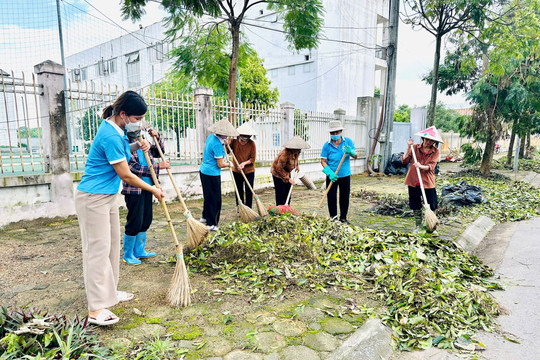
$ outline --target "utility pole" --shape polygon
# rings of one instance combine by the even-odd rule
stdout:
[[[387,80],[385,96],[384,113],[382,133],[380,138],[382,159],[379,168],[380,173],[384,171],[391,157],[392,153],[393,119],[394,117],[395,95],[396,69],[397,59],[398,26],[399,20],[399,0],[389,0],[389,40],[386,48],[387,66]]]

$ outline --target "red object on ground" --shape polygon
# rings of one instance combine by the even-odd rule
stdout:
[[[279,205],[277,206],[269,206],[268,209],[268,213],[271,215],[278,215],[286,213],[289,213],[293,215],[297,215],[300,213],[289,205]]]

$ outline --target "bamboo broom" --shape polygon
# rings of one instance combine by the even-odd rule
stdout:
[[[439,222],[435,214],[431,209],[429,204],[428,204],[423,183],[420,172],[419,168],[416,167],[417,174],[422,194],[424,200],[425,218],[426,226],[429,231],[434,231]],[[411,145],[411,149],[414,161],[416,164],[417,160],[416,155],[412,143]]]
[[[242,169],[239,169],[255,199],[258,213],[262,218],[262,216],[266,216],[268,213],[267,209],[262,202],[259,197],[254,191],[253,187],[252,187]],[[237,159],[229,144],[227,144],[227,147],[232,155],[234,160],[238,166],[240,164]]]
[[[290,200],[292,192],[293,186],[295,186],[291,184],[291,185],[287,198],[285,202],[285,205],[289,205],[290,207]],[[299,172],[297,170],[294,178],[294,181],[295,183],[298,176]]]
[[[329,191],[333,184],[332,180],[327,187],[320,202],[319,203],[312,216],[316,217],[318,213],[319,213],[323,203]],[[339,171],[347,155],[345,152],[336,170],[335,174],[339,173]]]
[[[175,243],[176,259],[177,257],[175,271],[168,290],[167,297],[170,304],[174,306],[180,306],[185,307],[190,305],[190,287],[188,275],[183,256],[183,245],[179,242],[170,217],[164,198],[160,198],[160,202],[162,206]],[[145,159],[150,170],[153,181],[156,188],[161,189],[161,187],[147,152],[144,152]],[[139,139],[142,143],[143,138],[140,134]]]
[[[168,175],[184,210],[184,216],[186,217],[187,227],[187,246],[189,249],[193,249],[201,244],[209,233],[208,227],[197,220],[193,218],[192,214],[188,209],[178,188],[170,169],[167,169]],[[159,142],[155,136],[153,136],[154,142],[159,152],[162,161],[166,161],[164,155],[159,144]]]
[[[243,204],[240,198],[239,194],[231,167],[229,167],[230,174],[231,178],[235,191],[238,203],[238,211],[242,222],[247,223],[248,223],[255,220],[260,217],[256,212],[247,206]],[[226,150],[225,152],[225,156],[227,159],[227,161],[229,161]]]

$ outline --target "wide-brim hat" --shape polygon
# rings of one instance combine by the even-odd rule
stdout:
[[[329,122],[329,126],[328,131],[331,132],[342,130],[344,129],[344,128],[340,120],[333,120]]]
[[[208,127],[208,131],[209,131],[215,134],[220,135],[230,136],[232,137],[239,136],[239,133],[229,121],[228,119],[224,118],[223,119],[219,121]]]
[[[295,136],[286,143],[283,146],[288,149],[308,149],[312,147],[298,135],[296,136]]]
[[[435,126],[432,126],[419,132],[415,134],[415,135],[441,143],[443,143],[443,141],[439,132],[436,128]]]
[[[257,135],[253,128],[247,122],[243,124],[236,129],[240,135],[256,136]]]

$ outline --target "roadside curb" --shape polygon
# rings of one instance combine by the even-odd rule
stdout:
[[[461,247],[465,251],[469,253],[476,249],[479,244],[485,237],[491,229],[495,226],[495,222],[490,218],[486,216],[482,215],[475,220],[472,224],[468,226],[465,230],[456,240],[456,244]]]

